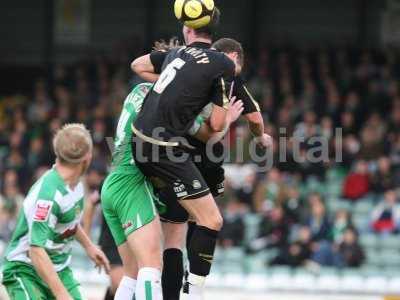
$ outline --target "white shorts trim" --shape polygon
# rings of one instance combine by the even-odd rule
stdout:
[[[25,294],[27,300],[28,298],[28,300],[31,299],[28,292],[27,291],[23,282],[22,279],[16,276],[15,277],[15,278],[21,286],[21,287],[23,290]]]

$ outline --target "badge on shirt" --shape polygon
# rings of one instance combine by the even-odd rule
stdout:
[[[36,204],[34,217],[34,221],[41,222],[46,222],[48,219],[51,212],[51,210],[53,203],[52,201],[42,200],[38,200]]]

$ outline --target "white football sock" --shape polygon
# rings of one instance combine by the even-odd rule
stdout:
[[[188,279],[186,285],[187,285],[184,289],[182,300],[204,300],[204,286],[206,277],[197,275],[190,273],[189,272]],[[185,290],[186,287],[186,292]]]
[[[189,273],[188,278],[188,282],[193,285],[197,286],[202,287],[204,286],[206,277],[205,276],[201,276],[193,274],[194,273]]]
[[[146,267],[140,269],[138,273],[136,288],[135,295],[135,300],[162,300],[161,274],[160,270],[154,268]]]
[[[116,300],[118,300],[133,299],[135,292],[137,281],[137,280],[127,276],[123,276],[123,277],[117,289],[114,298]]]

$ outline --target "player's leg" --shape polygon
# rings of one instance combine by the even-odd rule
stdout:
[[[214,162],[210,161],[206,155],[203,155],[201,163],[196,163],[197,168],[203,176],[207,184],[214,199],[217,199],[224,194],[224,186],[225,174],[224,170],[222,166],[223,162]],[[188,254],[191,240],[196,228],[196,222],[191,215],[187,223],[188,225],[186,237],[186,247]],[[185,281],[187,281],[188,275],[188,268],[185,272]],[[190,264],[190,256],[189,258],[189,266]]]
[[[124,275],[124,270],[121,262],[121,265],[111,265],[111,268],[109,274],[108,274],[110,278],[110,285],[106,292],[106,294],[104,300],[113,300],[115,296],[116,291]]]
[[[190,217],[187,223],[186,242],[186,244],[185,244],[187,252],[189,252],[190,244],[194,231],[195,233],[196,226],[196,222],[193,217]],[[212,194],[215,198],[216,199],[223,194],[223,185],[223,181],[221,186],[221,183],[220,183],[216,185],[209,185],[211,190]],[[184,273],[185,282],[188,280],[189,270],[188,266]],[[190,265],[190,256],[188,264]],[[212,187],[217,187],[215,188]]]
[[[162,278],[163,298],[165,300],[178,300],[180,296],[180,292],[182,287],[183,277],[183,260],[182,249],[184,244],[186,231],[186,222],[188,218],[188,214],[184,208],[176,201],[173,190],[169,189],[164,189],[159,194],[160,200],[166,205],[167,210],[159,215],[162,222],[162,227],[164,239],[163,266]]]
[[[207,184],[214,199],[218,199],[220,197],[224,194],[224,186],[225,174],[224,170],[222,166],[223,162],[214,162],[210,161],[206,155],[202,155],[202,160],[200,163],[196,163],[196,166],[200,172],[203,176]],[[186,248],[188,249],[193,233],[196,227],[196,222],[193,217],[190,217],[188,221],[188,226],[186,238]],[[214,155],[218,157],[222,154],[218,153]],[[216,144],[219,145],[220,143]]]
[[[161,226],[158,216],[152,221],[128,235],[127,240],[128,247],[136,259],[138,266],[137,280],[135,292],[135,300],[162,300],[161,275],[162,262],[161,257]]]
[[[106,221],[104,219],[101,229],[101,234],[99,240],[99,244],[101,248],[107,257],[110,263],[110,273],[109,271],[110,284],[106,292],[104,300],[114,300],[115,293],[124,274],[122,263],[118,250]]]
[[[193,231],[192,237],[189,244],[188,253],[189,263],[190,261],[189,270],[188,283],[201,289],[204,284],[205,278],[210,272],[211,267],[218,234],[219,230],[221,229],[223,220],[218,208],[211,194],[209,194],[200,198],[181,200],[180,203],[196,221],[196,225]]]
[[[171,223],[163,222],[162,225],[164,237],[163,267],[162,278],[162,284],[164,300],[179,300],[180,293],[182,286],[184,270],[183,267],[183,257],[182,250],[185,238],[186,228],[186,224]]]
[[[136,287],[136,279],[138,270],[135,258],[126,241],[124,233],[121,224],[116,216],[113,217],[108,213],[106,217],[105,217],[110,227],[110,229],[117,244],[119,245],[118,248],[119,255],[122,261],[122,277],[120,273],[116,276],[121,277],[119,281],[114,275],[115,285],[118,280],[118,284],[112,299],[120,300],[125,299],[132,299],[134,295]],[[111,277],[112,282],[114,277]]]
[[[47,293],[51,293],[50,291],[42,281],[33,268],[28,266],[10,263],[8,265],[7,262],[4,266],[2,283],[4,286],[10,299],[14,300],[44,300],[49,298]]]
[[[189,249],[189,245],[194,231],[196,227],[196,222],[191,217],[187,223],[186,243],[186,249]]]
[[[171,248],[164,249],[163,256],[163,263],[164,263],[162,275],[162,280],[163,298],[166,300],[179,300],[181,290],[183,282],[184,275],[183,256],[182,250],[175,247]]]
[[[209,274],[218,233],[222,225],[222,217],[205,181],[199,171],[190,159],[178,162],[170,160],[168,156],[159,150],[159,156],[157,161],[151,162],[141,162],[136,159],[137,165],[148,178],[153,179],[155,183],[160,182],[165,186],[174,190],[175,194],[174,200],[183,199],[188,199],[179,202],[195,219],[197,224],[189,247],[189,255],[191,263],[190,267],[189,282],[192,286],[190,296],[194,299],[202,299],[202,289],[205,280],[205,276]],[[174,148],[173,151],[175,155],[183,154],[181,150]]]
[[[36,288],[34,282],[25,277],[19,275],[15,275],[15,279],[4,284],[8,295],[10,299],[15,300],[43,300],[47,299],[45,294],[40,291],[40,290]]]
[[[193,233],[196,227],[196,223],[192,217],[190,217],[187,223],[187,228],[185,245],[187,253],[188,253],[191,239],[192,239]],[[184,271],[184,282],[187,282],[189,273],[189,268],[190,262],[188,259],[188,263]]]
[[[113,299],[121,300],[122,299],[131,299],[133,298],[136,286],[137,266],[134,257],[127,244],[124,229],[114,206],[114,205],[124,200],[119,198],[117,193],[120,188],[109,184],[106,182],[103,187],[101,196],[102,206],[105,221],[106,221],[110,230],[115,243],[118,247],[118,251],[123,265],[123,275],[118,285]]]
[[[162,229],[164,237],[164,249],[171,249],[175,248],[178,249],[182,249],[185,242],[186,236],[186,230],[187,226],[186,223],[174,223],[162,222]]]
[[[124,187],[124,201],[120,203],[116,203],[115,208],[122,226],[129,249],[135,258],[138,269],[135,296],[135,300],[162,300],[161,277],[162,260],[161,255],[161,227],[159,218],[153,201],[154,197],[151,185],[143,180],[140,185],[136,183],[133,187],[126,183]]]
[[[117,289],[115,293],[114,299],[118,300],[127,299],[133,299],[135,294],[137,279],[136,281],[138,269],[137,265],[136,260],[133,253],[129,247],[128,243],[126,241],[118,246],[118,251],[120,255],[122,261],[123,267],[123,276],[120,281]]]
[[[223,222],[222,216],[216,203],[210,192],[206,195],[198,198],[186,198],[178,202],[185,208],[190,215],[191,215],[198,226],[206,227],[212,230],[218,231],[221,229]]]

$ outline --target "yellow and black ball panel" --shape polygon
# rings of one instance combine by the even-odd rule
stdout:
[[[176,18],[182,22],[186,26],[196,29],[206,26],[211,22],[215,7],[214,0],[176,0],[174,6],[174,10]]]

